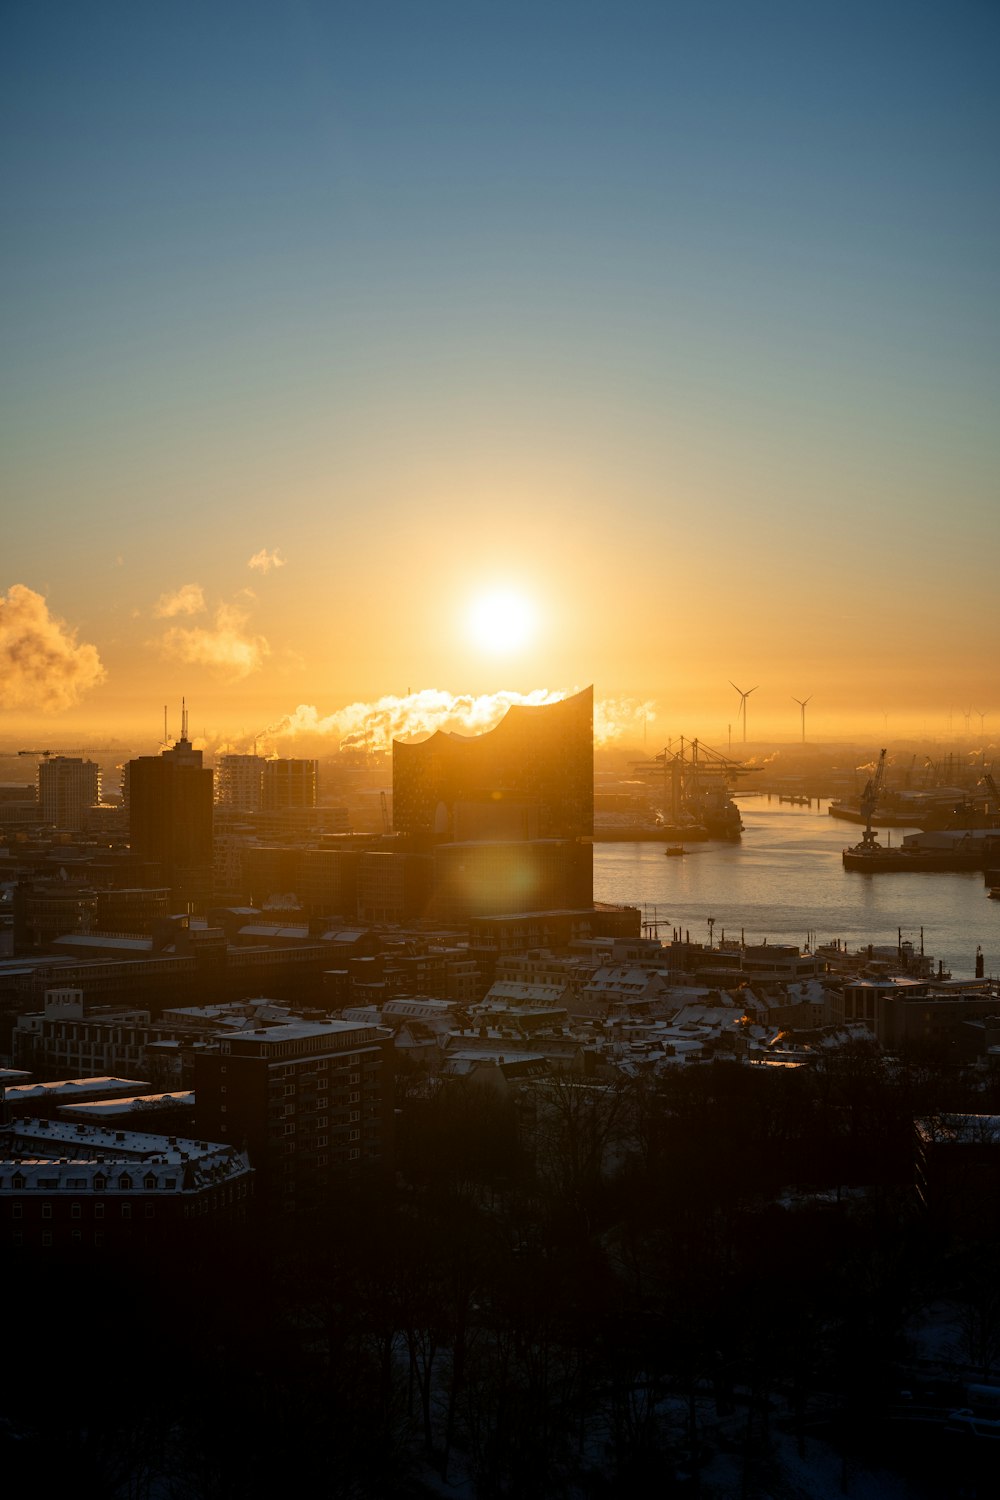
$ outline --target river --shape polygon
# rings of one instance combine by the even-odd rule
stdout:
[[[843,845],[858,841],[861,829],[828,815],[826,802],[802,808],[761,797],[739,801],[745,829],[741,844],[713,842],[688,845],[685,857],[665,858],[663,845],[655,843],[599,843],[594,845],[594,897],[596,901],[640,906],[646,921],[655,921],[660,939],[670,938],[673,928],[689,929],[692,939],[708,940],[708,918],[715,918],[714,938],[745,936],[746,942],[775,941],[803,944],[843,939],[852,948],[869,943],[896,943],[898,930],[918,947],[922,925],[925,950],[960,979],[974,975],[977,944],[983,949],[986,974],[1000,974],[1000,901],[988,899],[982,873],[890,873],[874,875],[844,871],[841,859]],[[910,830],[897,829],[890,834],[894,845]]]

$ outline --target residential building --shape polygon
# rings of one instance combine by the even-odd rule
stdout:
[[[259,1175],[259,1192],[269,1211],[283,1214],[326,1209],[333,1205],[335,1188],[348,1176],[387,1170],[391,1156],[391,1033],[375,1026],[332,1020],[321,1022],[288,1022],[223,1036],[208,1044],[195,1058],[196,1117],[201,1135],[245,1146]]]
[[[245,1153],[229,1145],[52,1120],[20,1120],[0,1129],[0,1246],[8,1250],[75,1258],[121,1249],[164,1250],[191,1248],[212,1225],[245,1222],[253,1193],[253,1173]]]
[[[84,829],[87,810],[100,802],[101,772],[97,763],[79,758],[60,756],[42,758],[38,767],[38,798],[42,821],[60,830],[77,831]]]

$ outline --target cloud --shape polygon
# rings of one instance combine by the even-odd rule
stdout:
[[[248,632],[246,628],[249,616],[247,612],[232,604],[220,604],[216,610],[212,627],[173,626],[165,634],[161,643],[164,653],[184,663],[204,666],[230,678],[240,679],[258,670],[270,653],[270,648],[265,638]]]
[[[52,713],[71,707],[86,692],[104,680],[106,673],[95,645],[77,642],[76,632],[62,620],[50,614],[46,599],[26,586],[14,583],[5,596],[0,595],[0,708],[28,706]]]
[[[635,744],[644,739],[646,727],[654,724],[657,718],[654,702],[621,697],[616,699],[596,700],[594,708],[594,734],[595,744],[602,746],[627,739]]]
[[[296,710],[264,731],[269,739],[317,737],[337,739],[342,750],[361,745],[373,751],[389,751],[393,738],[408,739],[442,730],[474,735],[493,728],[514,704],[539,705],[557,702],[567,695],[563,692],[538,689],[528,693],[505,691],[480,696],[456,695],[439,689],[426,689],[403,697],[386,696],[372,702],[356,702],[322,717],[314,705],[300,704]],[[594,705],[595,744],[602,745],[632,734],[641,735],[644,718],[655,719],[651,704],[628,699],[602,700]]]
[[[277,548],[270,553],[263,547],[249,559],[247,565],[250,569],[266,574],[273,569],[277,569],[285,566],[287,560],[282,557]]]
[[[160,618],[171,618],[181,615],[189,616],[202,612],[206,607],[202,587],[194,582],[182,586],[172,594],[166,593],[162,594],[153,609],[154,616]]]

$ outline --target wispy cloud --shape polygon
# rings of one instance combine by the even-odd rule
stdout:
[[[203,612],[206,606],[202,587],[196,583],[189,583],[183,585],[173,593],[163,593],[153,607],[153,615],[158,618],[173,618],[181,615],[190,616]]]
[[[51,712],[69,708],[86,692],[104,680],[106,673],[95,645],[77,642],[77,632],[50,612],[45,597],[22,584],[13,584],[5,596],[0,595],[0,708],[28,706]]]
[[[250,569],[266,574],[273,569],[278,569],[285,566],[287,561],[276,548],[270,552],[263,547],[249,559],[247,565]]]
[[[270,654],[270,648],[265,638],[247,630],[249,614],[234,604],[219,604],[215,612],[212,626],[173,626],[164,635],[161,645],[165,654],[185,663],[204,666],[230,678],[241,679],[259,669]]]

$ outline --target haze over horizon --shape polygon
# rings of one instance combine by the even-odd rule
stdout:
[[[797,740],[804,697],[809,741],[911,735],[989,745],[1000,731],[996,665],[1000,348],[1000,101],[994,79],[1000,12],[984,5],[594,4],[387,4],[365,7],[174,6],[20,7],[7,16],[0,163],[9,227],[3,246],[3,545],[0,549],[0,743],[6,748],[157,735],[166,701],[176,730],[182,693],[211,740],[241,742],[278,725],[338,738],[373,714],[404,728],[499,695],[560,695],[594,681],[601,739],[742,741],[735,684],[748,689],[748,741]]]

